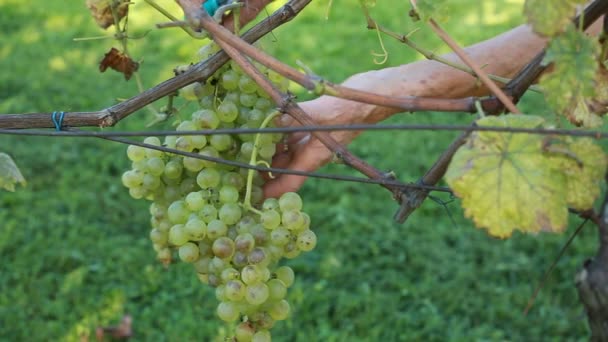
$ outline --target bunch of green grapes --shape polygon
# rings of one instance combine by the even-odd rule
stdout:
[[[159,260],[167,265],[176,254],[182,261],[192,264],[200,281],[215,288],[218,301],[217,316],[227,322],[235,322],[234,341],[271,341],[269,329],[278,321],[286,319],[291,311],[286,298],[287,289],[294,283],[294,274],[291,268],[278,265],[281,258],[293,258],[314,248],[316,244],[316,235],[310,228],[310,218],[302,209],[302,199],[295,192],[286,193],[279,198],[264,199],[261,187],[265,181],[257,172],[190,157],[186,157],[131,145],[127,150],[127,156],[132,162],[132,169],[123,173],[122,180],[133,198],[150,200],[151,226],[150,237]],[[252,129],[271,125],[276,111],[268,97],[254,81],[232,64],[218,71],[206,84],[194,83],[182,89],[179,94],[186,99],[199,101],[200,108],[187,119],[177,123],[176,131],[240,127]],[[143,142],[157,146],[164,146],[191,153],[254,164],[269,163],[275,153],[275,146],[282,138],[280,134],[218,134],[207,136],[199,135],[167,136],[162,143],[157,137],[148,137]],[[280,88],[286,91],[287,81],[272,71],[265,70],[266,75]]]

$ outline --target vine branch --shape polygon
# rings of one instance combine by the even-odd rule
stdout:
[[[281,112],[286,112],[303,125],[315,125],[315,123],[305,111],[296,103],[290,95],[284,94],[279,91],[251,62],[226,40],[222,39],[225,36],[231,37],[230,42],[241,40],[223,27],[218,24],[205,12],[198,10],[196,16],[200,20],[200,25],[211,34],[213,38],[224,50],[265,92],[269,94],[278,107]],[[377,169],[355,156],[326,132],[315,131],[311,133],[318,139],[341,160],[346,164],[372,179],[394,179],[390,175]],[[392,192],[398,201],[401,199],[397,196],[400,192],[400,188],[387,184],[382,185]]]
[[[181,88],[196,81],[204,81],[229,60],[225,53],[221,51],[205,60],[194,65],[184,73],[161,83],[133,97],[115,105],[100,111],[88,112],[65,112],[63,122],[64,126],[75,127],[93,126],[102,127],[108,127],[113,126],[126,117],[149,104],[172,93]],[[274,29],[294,18],[309,4],[312,0],[291,0],[270,16],[259,23],[243,35],[243,40],[253,43]],[[0,128],[9,129],[40,128],[54,128],[51,117],[53,112],[44,112],[42,113],[12,114],[0,114]]]
[[[576,284],[578,291],[580,300],[584,305],[591,331],[591,341],[604,341],[608,340],[608,188],[605,192],[598,214],[596,213],[599,239],[599,247],[595,258],[589,259],[585,262],[582,269],[576,276]],[[608,184],[608,172],[605,176],[605,180]]]
[[[532,59],[505,87],[505,92],[512,98],[514,103],[518,102],[526,91],[542,73],[546,70],[546,66],[542,64],[546,50],[544,50]],[[471,131],[464,133],[451,143],[447,150],[442,154],[431,168],[417,183],[431,186],[436,185],[445,173],[450,162],[457,149],[465,143]],[[422,204],[428,195],[427,191],[415,189],[404,189],[401,197],[403,198],[401,205],[394,218],[397,222],[402,223]],[[577,23],[582,20],[582,29],[586,29],[604,14],[608,11],[608,1],[602,0],[595,0],[580,14],[574,18],[573,22]],[[489,114],[497,114],[502,112],[504,109],[501,104],[497,111],[484,111]],[[495,94],[492,98],[496,98]]]
[[[406,111],[430,111],[457,112],[465,112],[476,113],[475,101],[480,101],[484,110],[492,111],[501,106],[496,99],[482,99],[471,97],[456,99],[426,98],[425,97],[405,96],[401,97],[387,96],[355,89],[332,83],[318,76],[305,74],[295,69],[273,57],[264,53],[263,51],[239,38],[226,29],[221,30],[203,27],[216,37],[226,42],[241,52],[263,65],[275,71],[285,77],[299,84],[317,95],[328,95],[358,102],[394,108]],[[200,12],[199,8],[192,5],[189,0],[177,0],[190,13]],[[196,21],[197,17],[190,20]]]

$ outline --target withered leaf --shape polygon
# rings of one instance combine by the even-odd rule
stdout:
[[[90,11],[93,17],[97,23],[101,28],[106,29],[114,24],[114,18],[112,14],[112,9],[111,7],[113,2],[116,1],[115,8],[116,14],[119,21],[127,15],[129,7],[129,0],[86,0],[86,4]]]
[[[100,63],[99,68],[100,72],[104,72],[109,67],[119,72],[123,73],[126,80],[129,80],[134,72],[138,70],[139,64],[123,53],[117,49],[113,47],[110,51],[106,53],[104,57]]]

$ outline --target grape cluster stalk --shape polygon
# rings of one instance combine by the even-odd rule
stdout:
[[[201,282],[214,287],[218,301],[217,314],[220,319],[236,326],[231,340],[239,342],[253,341],[258,342],[271,341],[270,329],[276,322],[287,318],[292,310],[286,299],[287,290],[294,282],[294,272],[290,267],[280,266],[279,261],[284,258],[290,259],[315,248],[317,236],[310,228],[310,218],[302,209],[302,199],[297,193],[289,192],[278,198],[264,198],[261,186],[265,182],[259,173],[213,162],[130,145],[126,150],[133,167],[122,175],[122,181],[133,198],[150,200],[151,225],[150,238],[159,260],[167,266],[176,255],[184,262],[192,264]],[[267,94],[235,64],[229,63],[204,83],[193,83],[181,89],[179,95],[187,100],[198,102],[200,107],[186,120],[177,123],[176,131],[225,128],[255,128],[272,127],[277,112]],[[282,134],[219,134],[207,136],[166,136],[162,142],[156,137],[145,137],[144,143],[157,146],[161,145],[187,152],[254,164],[269,164],[276,151],[276,144],[282,140]],[[287,80],[271,70],[261,69],[279,89],[286,91],[289,84]]]

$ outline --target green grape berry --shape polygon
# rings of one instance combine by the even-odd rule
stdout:
[[[226,283],[225,294],[228,300],[230,300],[236,302],[240,301],[244,298],[246,290],[246,286],[245,285],[242,281],[238,280],[234,279],[236,280],[231,280]]]
[[[212,248],[214,255],[222,259],[227,259],[233,256],[235,251],[235,246],[233,240],[227,237],[220,237],[213,242]]]
[[[235,203],[226,203],[220,208],[219,213],[219,219],[228,225],[232,225],[236,224],[240,220],[242,213],[241,207]]]
[[[216,129],[220,124],[220,120],[217,113],[213,110],[209,109],[204,109],[194,112],[192,115],[192,122],[200,128],[205,129]]]
[[[302,199],[297,193],[293,192],[287,192],[280,196],[279,201],[279,206],[281,211],[286,211],[290,210],[299,211],[302,209]]]
[[[198,192],[192,192],[187,195],[185,199],[185,201],[187,208],[191,211],[197,211],[201,210],[206,203],[202,193],[197,191]]]
[[[243,322],[239,324],[238,324],[235,329],[235,336],[238,342],[251,342],[255,334],[255,330],[251,323],[249,322]],[[261,342],[265,342],[263,341],[258,341]]]
[[[281,280],[277,279],[270,279],[267,284],[269,288],[269,299],[272,301],[276,301],[284,299],[286,295],[287,291],[287,287]]]
[[[174,224],[185,223],[187,220],[191,212],[188,209],[186,204],[184,200],[180,200],[174,202],[169,206],[167,211],[169,220]]]
[[[205,168],[199,172],[196,179],[197,183],[200,187],[204,189],[209,188],[214,188],[218,186],[220,182],[220,174],[217,169],[211,168]]]
[[[268,312],[271,318],[278,321],[280,320],[284,320],[288,317],[291,310],[289,303],[285,300],[283,299],[271,305],[269,309],[268,308]]]
[[[268,229],[274,229],[278,227],[281,223],[281,215],[275,210],[266,210],[261,213],[260,219],[263,226]]]
[[[199,218],[195,216],[195,217],[189,219],[184,226],[184,230],[188,236],[188,239],[194,241],[199,241],[204,239],[206,235],[207,231],[207,227],[205,222]]]
[[[146,155],[145,153],[145,149],[142,147],[134,145],[129,145],[127,149],[127,155],[129,159],[130,160],[134,162],[139,161],[144,159]]]
[[[247,285],[246,290],[245,298],[247,302],[253,305],[260,305],[264,303],[268,299],[269,295],[269,291],[268,287],[265,283],[261,282],[257,282],[252,284]]]
[[[165,164],[162,158],[156,157],[151,158],[147,159],[146,164],[147,162],[147,168],[148,172],[154,176],[160,177],[164,172],[165,170]]]
[[[221,81],[221,85],[227,90],[234,90],[238,88],[239,86],[239,78],[240,78],[239,74],[232,70],[228,70],[222,74]]]
[[[317,240],[316,234],[311,230],[305,230],[301,232],[298,235],[296,243],[298,248],[302,251],[308,251],[312,250],[316,246]]]
[[[185,262],[192,263],[196,261],[198,259],[199,255],[199,249],[197,245],[191,242],[188,242],[179,247],[178,253],[181,260]]]
[[[260,330],[254,334],[251,341],[254,342],[271,342],[271,335],[269,331],[267,330]]]
[[[224,321],[228,322],[232,322],[236,321],[239,317],[239,313],[237,305],[233,303],[229,302],[223,302],[218,305],[217,309],[217,313],[220,318]]]
[[[239,89],[244,93],[249,93],[247,94],[255,93],[258,87],[258,85],[252,79],[245,75],[244,75],[240,77],[239,82]]]
[[[188,234],[187,233],[184,228],[184,224],[179,224],[172,226],[169,231],[168,242],[175,246],[181,246],[188,242],[189,238]]]
[[[235,240],[235,247],[238,251],[247,252],[251,251],[254,247],[255,245],[255,241],[253,237],[250,233],[245,233],[238,235]]]
[[[226,225],[223,221],[215,219],[211,221],[210,221],[207,226],[207,234],[210,239],[217,239],[221,237],[226,235],[228,229]]]
[[[245,284],[249,285],[261,281],[262,277],[262,275],[258,267],[254,265],[246,265],[241,271],[241,279]]]
[[[295,278],[293,270],[290,267],[286,266],[281,266],[275,271],[276,279],[278,279],[282,281],[285,285],[285,286],[289,288],[293,283]]]
[[[217,109],[217,115],[221,122],[231,122],[235,121],[238,116],[239,112],[238,108],[235,104],[234,102],[228,101],[226,100],[219,105]]]

